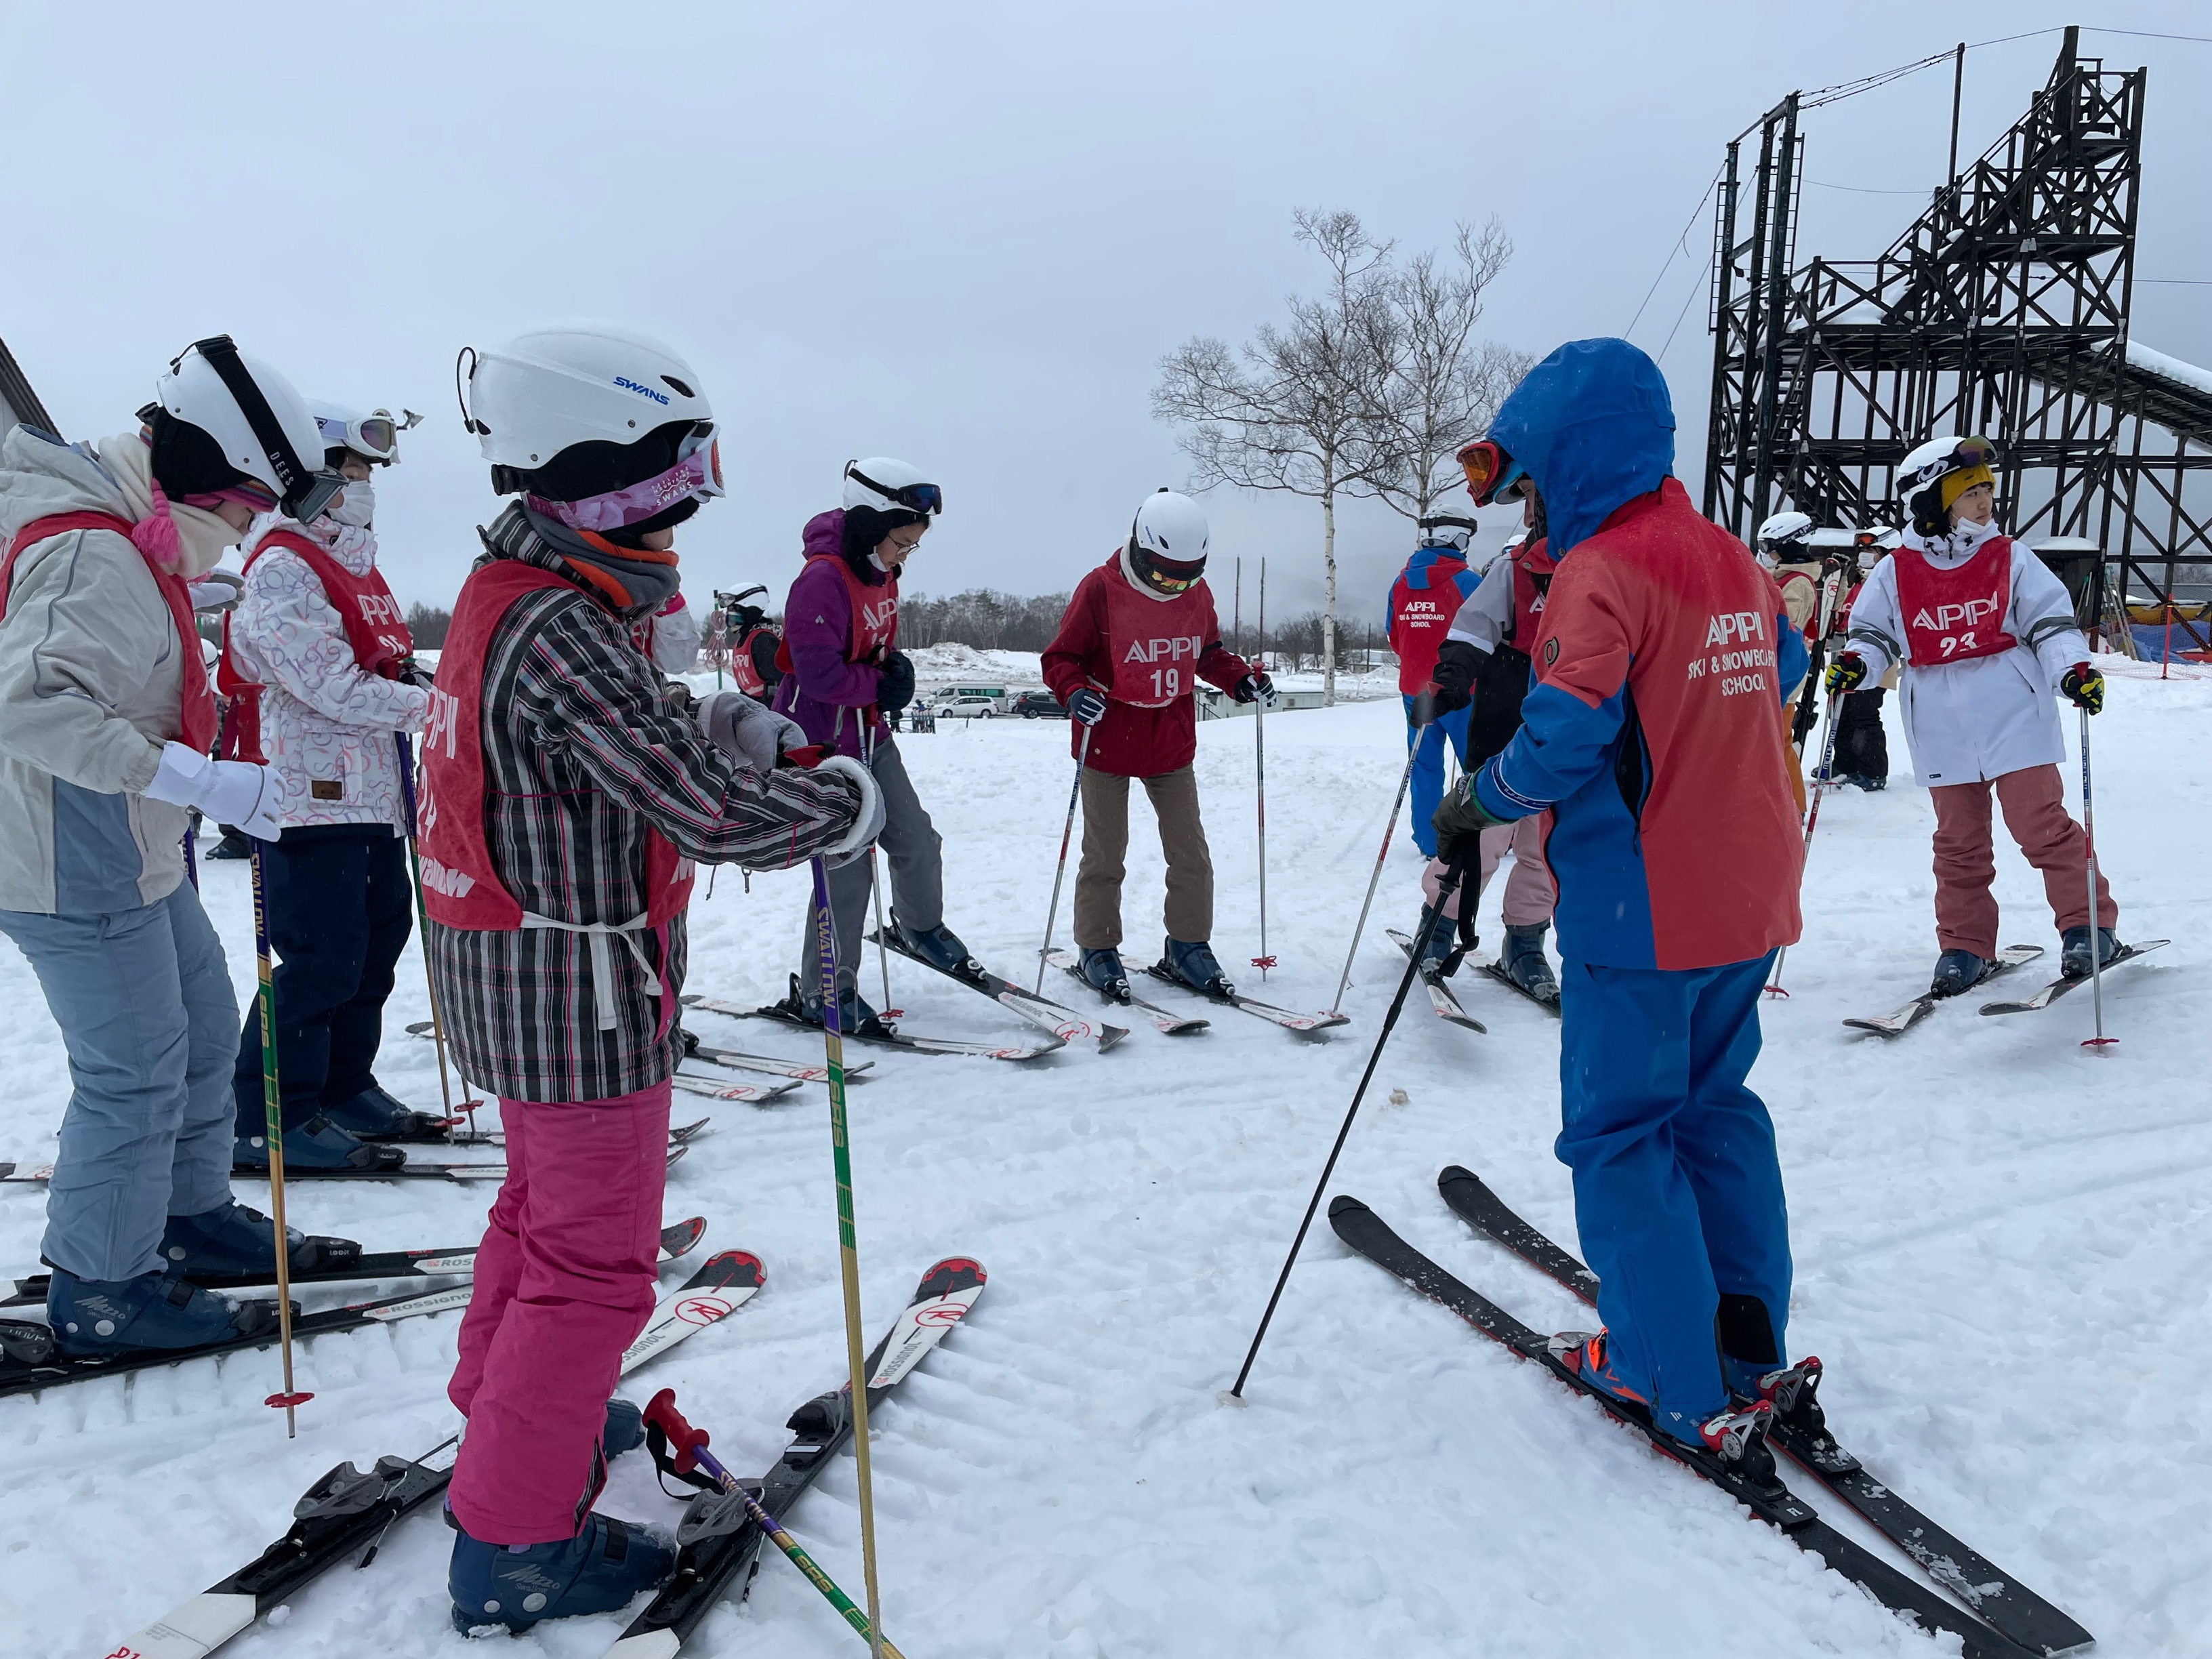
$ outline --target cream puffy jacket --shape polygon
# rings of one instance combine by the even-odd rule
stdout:
[[[155,775],[163,744],[179,736],[180,641],[145,558],[124,534],[99,529],[67,532],[27,546],[15,561],[6,613],[0,620],[0,909],[80,915],[133,908],[164,899],[185,877],[179,843],[189,821],[186,809],[141,795]],[[79,446],[19,425],[0,442],[0,547],[32,520],[75,511],[105,511],[137,524],[152,514],[149,451],[136,433]],[[195,579],[214,565],[237,533],[216,515],[174,502],[170,508],[185,550],[179,574]]]

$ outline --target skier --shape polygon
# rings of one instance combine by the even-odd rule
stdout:
[[[269,767],[210,759],[216,717],[188,592],[263,510],[313,518],[338,487],[320,473],[322,439],[308,408],[281,375],[220,337],[197,343],[172,362],[136,431],[78,446],[20,425],[0,445],[0,926],[31,962],[70,1058],[73,1089],[62,1123],[41,1254],[53,1267],[46,1310],[60,1349],[75,1356],[187,1348],[274,1330],[274,1302],[233,1303],[191,1284],[189,1273],[274,1272],[275,1243],[268,1220],[232,1198],[233,1109],[228,1083],[239,1019],[224,951],[186,875],[179,845],[193,808],[267,842],[278,835],[281,783]],[[359,1252],[348,1242],[294,1237],[288,1254],[299,1271]]]
[[[1594,1384],[1642,1408],[1688,1452],[1765,1486],[1775,1480],[1764,1436],[1778,1394],[1808,1410],[1783,1361],[1791,1269],[1783,1190],[1769,1115],[1744,1080],[1760,1046],[1756,1012],[1772,951],[1796,936],[1801,845],[1779,688],[1803,672],[1803,651],[1774,584],[1740,542],[1698,516],[1671,471],[1674,421],[1665,383],[1652,360],[1625,340],[1570,342],[1531,370],[1498,411],[1489,437],[1529,477],[1558,570],[1529,646],[1536,668],[1518,734],[1446,797],[1437,816],[1441,854],[1464,858],[1482,830],[1552,810],[1564,969],[1559,1157],[1572,1170],[1583,1254],[1599,1274],[1604,1330],[1555,1336],[1552,1351]]]
[[[442,1139],[441,1121],[407,1108],[380,1087],[374,1075],[384,1005],[413,922],[399,746],[423,726],[431,695],[413,669],[411,637],[376,562],[374,469],[395,463],[400,424],[385,409],[366,413],[317,403],[324,468],[344,478],[345,490],[311,524],[275,512],[257,518],[243,541],[245,590],[237,610],[226,617],[216,685],[228,702],[221,752],[229,760],[264,761],[276,770],[282,836],[264,848],[265,905],[270,939],[280,960],[273,975],[284,1159],[287,1168],[392,1170],[405,1161],[397,1146],[366,1143]],[[249,1010],[238,1039],[233,1079],[239,1167],[268,1167],[259,1012]]]
[[[1466,766],[1471,771],[1504,749],[1521,726],[1521,708],[1529,685],[1530,656],[1556,564],[1548,550],[1540,501],[1521,468],[1486,440],[1465,447],[1460,456],[1477,507],[1519,501],[1523,525],[1451,620],[1436,667],[1438,708],[1472,703]],[[1557,1002],[1559,988],[1543,948],[1556,904],[1556,887],[1545,855],[1553,817],[1541,811],[1512,823],[1493,826],[1480,837],[1474,895],[1454,891],[1422,945],[1423,970],[1434,975],[1454,971],[1460,954],[1474,943],[1471,929],[1458,927],[1464,902],[1468,915],[1509,850],[1515,860],[1503,895],[1501,921],[1505,933],[1498,967],[1514,984],[1540,1002]],[[1426,899],[1433,904],[1445,866],[1432,849],[1423,882]]]
[[[1832,765],[1834,782],[1872,793],[1886,788],[1889,767],[1886,735],[1881,714],[1886,693],[1900,684],[1900,665],[1893,661],[1877,682],[1844,694],[1838,714]],[[1865,575],[1889,556],[1872,531],[1857,534],[1852,582],[1832,623],[1832,648],[1840,648],[1846,636],[1851,609],[1863,586]]]
[[[481,535],[484,550],[456,601],[425,731],[422,830],[429,962],[461,1072],[499,1097],[509,1170],[489,1214],[447,1395],[468,1421],[447,1500],[457,1531],[448,1578],[456,1626],[524,1628],[542,1620],[617,1608],[667,1575],[673,1553],[647,1534],[592,1512],[609,1455],[635,1442],[636,1411],[609,1403],[622,1356],[652,1310],[692,859],[773,867],[863,847],[877,822],[876,788],[855,762],[830,758],[811,772],[776,765],[796,732],[743,694],[724,691],[691,707],[636,648],[630,627],[659,610],[678,585],[675,528],[721,489],[712,411],[697,374],[665,346],[608,328],[537,331],[470,359],[464,410],[501,494],[521,493]]]
[[[1829,573],[1826,562],[1812,551],[1811,538],[1815,527],[1809,514],[1790,509],[1771,514],[1759,528],[1754,556],[1778,583],[1788,619],[1814,649],[1819,648],[1817,623],[1822,586]],[[1795,697],[1798,685],[1784,687],[1784,699]]]
[[[1468,712],[1463,707],[1421,727],[1413,723],[1415,698],[1429,688],[1438,651],[1455,614],[1482,579],[1469,569],[1466,557],[1476,523],[1464,517],[1441,515],[1419,520],[1420,543],[1394,583],[1389,597],[1388,645],[1399,659],[1399,682],[1407,719],[1407,743],[1413,758],[1410,787],[1412,837],[1425,856],[1434,857],[1434,831],[1430,821],[1443,793],[1444,746],[1449,741],[1464,769],[1468,763]]]
[[[2062,584],[2025,545],[2002,533],[1993,522],[1995,447],[1986,438],[1943,438],[1921,444],[1899,465],[1897,487],[1910,515],[1901,548],[1869,574],[1852,606],[1846,647],[1826,673],[1829,692],[1852,692],[1895,663],[1904,665],[1901,710],[1917,771],[1936,805],[1935,864],[1938,959],[1929,990],[1939,998],[1961,994],[1990,973],[1998,941],[1990,803],[1993,792],[2021,852],[2040,872],[2062,939],[2062,975],[2073,979],[2091,975],[2093,943],[2100,962],[2117,953],[2117,908],[2099,872],[2094,918],[2089,915],[2087,848],[2081,829],[2067,815],[2058,766],[2065,750],[2051,689],[2090,714],[2101,711],[2104,688]]]
[[[888,865],[892,901],[890,925],[909,949],[940,970],[957,975],[982,971],[960,939],[944,925],[942,842],[908,776],[885,717],[903,709],[915,696],[914,665],[896,646],[900,571],[942,507],[942,489],[907,462],[880,457],[851,461],[844,470],[842,508],[818,514],[804,527],[805,566],[789,591],[778,665],[786,672],[770,707],[796,721],[807,740],[866,763],[883,796],[884,823],[878,842]],[[862,858],[829,872],[837,973],[839,1030],[848,1034],[881,1035],[889,1027],[857,993],[857,972],[873,878],[872,861]],[[812,1024],[823,1020],[816,913],[810,904],[799,975],[786,1006]]]
[[[1225,998],[1232,990],[1212,951],[1213,870],[1200,817],[1195,775],[1196,680],[1202,678],[1243,702],[1273,707],[1276,695],[1270,676],[1222,647],[1212,596],[1204,580],[1209,532],[1203,510],[1186,495],[1162,488],[1137,509],[1127,542],[1079,581],[1041,664],[1045,683],[1071,716],[1071,750],[1085,762],[1079,778],[1085,830],[1073,902],[1073,932],[1085,980],[1107,994],[1126,999],[1129,984],[1119,952],[1130,781],[1140,779],[1156,814],[1167,869],[1162,969],[1197,991]]]

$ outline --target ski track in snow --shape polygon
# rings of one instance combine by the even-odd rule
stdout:
[[[1077,1044],[1030,1066],[883,1054],[852,1092],[858,1224],[872,1339],[932,1260],[972,1253],[991,1274],[982,1301],[878,1415],[875,1462],[887,1629],[911,1655],[1934,1654],[1952,1650],[1917,1634],[1542,1376],[1343,1249],[1318,1218],[1240,1410],[1220,1405],[1401,968],[1382,929],[1412,922],[1418,860],[1401,823],[1346,1004],[1353,1023],[1316,1046],[1224,1008],[1195,1038],[1138,1030],[1111,1055]],[[2212,1134],[2199,1032],[2212,977],[2212,798],[2201,763],[2212,683],[2148,683],[2112,663],[2112,708],[2098,723],[2100,840],[2130,937],[2176,941],[2106,988],[2115,1054],[2087,1052],[2091,996],[2003,1020],[1954,1004],[1893,1044],[1839,1026],[1916,994],[1933,958],[1929,800],[1903,774],[1880,796],[1843,792],[1826,805],[1806,880],[1807,926],[1753,1079],[1778,1120],[1798,1266],[1790,1347],[1827,1360],[1826,1402],[1846,1442],[1923,1509],[2088,1625],[2107,1659],[2199,1650],[2212,1624],[2212,1466],[2201,1402],[2212,1358]],[[298,1441],[259,1402],[278,1381],[273,1351],[0,1401],[0,1578],[11,1652],[88,1659],[280,1535],[299,1492],[337,1462],[426,1451],[459,1426],[442,1394],[458,1315],[306,1343]],[[1443,1164],[1469,1164],[1537,1225],[1574,1243],[1568,1176],[1550,1155],[1558,1115],[1555,1022],[1477,976],[1458,982],[1487,1038],[1445,1026],[1412,998],[1335,1178],[1439,1261],[1540,1328],[1588,1326],[1589,1312],[1452,1218],[1433,1188]],[[842,1376],[841,1311],[824,1091],[811,1084],[769,1109],[726,1103],[671,1179],[666,1215],[708,1214],[706,1251],[742,1245],[766,1261],[764,1293],[625,1385],[637,1400],[668,1386],[734,1469],[765,1468],[793,1407]],[[1271,945],[1284,964],[1260,983],[1249,723],[1206,725],[1198,763],[1218,875],[1218,951],[1237,981],[1272,1001],[1316,1011],[1331,997],[1403,754],[1395,702],[1269,720]],[[992,966],[1030,977],[1072,765],[1059,723],[950,722],[901,746],[946,840],[950,922]],[[247,1656],[461,1654],[445,1618],[446,1529],[425,1513],[397,1526],[368,1571],[335,1571],[228,1650]],[[742,1001],[780,995],[796,956],[807,877],[721,873],[695,901],[690,989]],[[297,1184],[295,1223],[382,1248],[466,1244],[480,1231],[485,1188]],[[0,951],[3,1156],[46,1158],[67,1082],[61,1045],[21,957]],[[854,1638],[771,1550],[749,1600],[717,1607],[688,1650],[704,1656],[849,1656]],[[847,1458],[784,1518],[842,1583],[860,1588],[856,1485]],[[1027,1028],[951,983],[894,961],[894,997],[916,1032],[1017,1036]],[[392,1001],[382,1081],[419,1106],[439,1100],[434,1050],[396,1033],[428,1010],[412,946]],[[1125,946],[1134,967],[1157,950],[1161,863],[1144,808],[1133,812]],[[2003,939],[2048,946],[2023,989],[2057,969],[2039,878],[1999,836]],[[214,863],[203,876],[244,1006],[253,982],[246,869]],[[605,1507],[665,1526],[679,1513],[638,1455],[614,1466]],[[20,1187],[0,1192],[0,1243],[14,1273],[35,1269],[42,1204]],[[601,1654],[622,1620],[546,1625],[502,1652]],[[691,1015],[708,1040],[800,1057],[820,1050],[776,1026]],[[1844,1507],[1804,1476],[1794,1484],[1832,1520]],[[308,1290],[311,1309],[367,1294],[351,1286]]]

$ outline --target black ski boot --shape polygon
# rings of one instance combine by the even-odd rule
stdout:
[[[1224,1000],[1234,995],[1234,988],[1225,977],[1207,942],[1184,942],[1168,937],[1164,942],[1165,948],[1160,970],[1172,979],[1208,996]]]
[[[943,924],[928,930],[915,929],[901,921],[894,910],[890,921],[891,927],[908,950],[930,965],[952,977],[975,983],[986,971],[956,934]]]
[[[1993,963],[1962,948],[1944,951],[1939,957],[1931,982],[1929,994],[1941,1000],[1961,994],[1989,975]]]
[[[1532,927],[1507,927],[1499,965],[1502,971],[1513,983],[1531,997],[1547,1003],[1557,1003],[1561,994],[1545,953],[1544,944],[1549,924],[1538,924]]]
[[[1081,948],[1080,973],[1085,981],[1110,999],[1126,1005],[1131,1000],[1132,993],[1127,972],[1115,947]]]
[[[865,1003],[854,988],[848,988],[840,999],[837,1012],[840,1035],[865,1037],[892,1036],[893,1027]],[[783,1006],[807,1024],[823,1027],[824,1003],[818,993],[810,994],[801,989],[796,975],[791,978],[791,994]]]
[[[2065,929],[2062,935],[2061,974],[2067,980],[2081,980],[2093,976],[2091,950],[2092,929],[2086,925]],[[2098,965],[2109,965],[2125,948],[2118,939],[2114,929],[2099,927],[2096,931],[2096,959]]]
[[[1418,951],[1419,969],[1425,977],[1434,980],[1449,976],[1455,972],[1463,954],[1457,938],[1457,921],[1454,918],[1439,913]]]

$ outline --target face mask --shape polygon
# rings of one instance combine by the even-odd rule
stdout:
[[[340,504],[328,511],[327,516],[334,522],[349,527],[364,528],[371,524],[375,505],[374,485],[369,480],[347,481]]]

